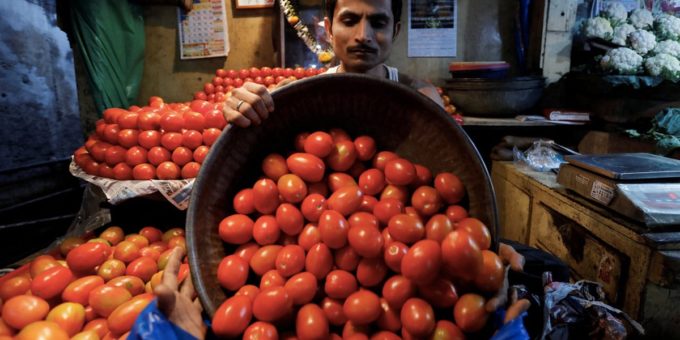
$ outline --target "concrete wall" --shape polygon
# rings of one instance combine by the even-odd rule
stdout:
[[[227,5],[227,16],[231,51],[227,58],[214,58],[198,60],[180,61],[178,56],[176,7],[149,6],[145,8],[146,31],[146,49],[144,78],[139,98],[140,103],[145,103],[151,95],[159,95],[170,101],[188,101],[196,90],[202,89],[202,85],[213,77],[213,72],[219,68],[234,68],[274,66],[274,60],[272,39],[275,11],[271,9],[253,10],[235,9],[232,1],[225,0]],[[484,61],[507,60],[512,62],[514,58],[514,43],[512,29],[514,15],[515,1],[501,0],[486,0],[466,1],[458,1],[458,41],[456,58],[407,58],[407,30],[403,29],[395,44],[392,55],[388,63],[415,77],[431,80],[435,84],[442,85],[448,76],[448,64],[455,60],[480,60]],[[402,19],[405,23],[407,16],[407,2],[404,1]]]

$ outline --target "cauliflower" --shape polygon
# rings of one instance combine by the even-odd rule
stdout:
[[[661,76],[666,79],[673,81],[677,81],[680,77],[680,62],[677,58],[665,53],[662,53],[655,56],[646,59],[644,64],[649,74],[653,76]]]
[[[600,38],[608,40],[610,39],[613,32],[613,29],[610,23],[607,19],[600,17],[594,17],[587,20],[585,24],[584,29],[586,37],[591,38]]]
[[[620,24],[625,22],[627,18],[627,11],[623,4],[616,2],[606,2],[604,9],[600,13],[601,16],[606,18],[610,20],[613,25],[616,26]]]
[[[641,55],[644,55],[655,48],[656,44],[656,38],[654,34],[650,32],[643,30],[638,30],[629,34],[628,39],[631,47],[637,52]]]
[[[636,74],[641,66],[643,59],[640,55],[630,48],[623,47],[610,50],[604,55],[600,61],[601,67],[605,70],[611,71],[622,74]]]
[[[680,59],[680,42],[675,41],[671,40],[665,40],[658,43],[657,44],[653,51],[656,54],[667,54]]]
[[[637,9],[632,11],[628,19],[633,26],[638,29],[644,29],[652,26],[654,20],[653,16],[651,12],[645,9]]]
[[[612,42],[619,45],[624,46],[626,45],[626,43],[628,35],[636,30],[634,26],[629,24],[623,24],[614,28],[612,38]]]
[[[672,15],[666,14],[661,14],[656,18],[655,23],[655,29],[660,39],[680,40],[680,19]]]

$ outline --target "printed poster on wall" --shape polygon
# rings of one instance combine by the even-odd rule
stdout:
[[[193,0],[193,9],[188,13],[183,9],[178,8],[178,26],[180,50],[180,60],[228,56],[229,50],[229,44],[226,15],[226,9],[224,4],[224,0]]]
[[[456,38],[457,26],[456,18],[457,10],[457,0],[408,0],[408,57],[455,57],[457,42]]]

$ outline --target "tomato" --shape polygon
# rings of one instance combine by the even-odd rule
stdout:
[[[250,242],[251,243],[247,243],[240,246],[234,251],[234,255],[236,255],[240,257],[246,261],[246,262],[250,262],[251,259],[254,255],[260,248],[257,244]]]
[[[413,164],[407,160],[402,158],[397,158],[386,162],[384,172],[386,181],[391,184],[396,185],[402,186],[411,184],[416,178],[416,170]]]
[[[252,310],[254,316],[261,321],[275,321],[282,318],[292,311],[293,301],[288,294],[284,287],[271,287],[273,288],[262,289],[252,302],[253,306]]]
[[[148,257],[152,258],[156,264],[161,254],[158,249],[148,246],[147,247],[141,248],[140,251],[140,256],[144,257]]]
[[[324,197],[328,196],[329,189],[328,189],[327,185],[323,182],[318,182],[314,183],[308,183],[308,193],[309,195],[314,194],[318,194]]]
[[[349,295],[345,301],[343,307],[343,311],[348,320],[357,325],[366,325],[376,320],[380,317],[382,310],[379,297],[374,293],[368,290],[360,290]]]
[[[251,301],[259,294],[260,290],[259,288],[253,285],[244,285],[233,295],[236,296],[244,296],[248,297]]]
[[[459,178],[454,174],[449,172],[445,172],[437,175],[434,182],[436,189],[445,202],[449,204],[455,204],[461,201],[465,194],[465,189],[463,184]]]
[[[505,270],[503,263],[500,257],[491,251],[487,250],[482,250],[483,264],[479,272],[475,277],[474,280],[476,287],[485,292],[498,292],[503,285]]]
[[[72,272],[68,268],[61,266],[56,266],[41,273],[31,281],[31,290],[32,294],[39,297],[47,300],[59,295],[75,278]]]
[[[210,149],[208,146],[203,145],[198,147],[193,151],[193,157],[194,161],[202,165],[204,161],[207,156]]]
[[[160,121],[161,117],[159,114],[152,112],[139,113],[137,122],[140,130],[152,131],[160,129]]]
[[[366,195],[364,195],[362,199],[362,202],[359,208],[359,211],[368,212],[372,213],[378,201],[375,197]]]
[[[252,237],[254,222],[247,215],[235,214],[227,217],[222,220],[219,225],[219,235],[223,241],[232,244],[243,244],[249,241]]]
[[[176,164],[181,167],[190,162],[193,160],[193,153],[189,148],[183,147],[178,147],[172,152],[171,157],[172,161]]]
[[[293,305],[303,305],[312,301],[316,294],[318,289],[318,285],[316,277],[312,273],[306,272],[302,272],[292,276],[285,283],[284,287],[293,301]]]
[[[286,245],[278,252],[275,264],[278,271],[281,275],[285,277],[289,277],[300,272],[304,268],[305,264],[305,252],[303,248],[297,245]]]
[[[147,157],[149,161],[152,165],[157,166],[171,159],[171,155],[170,151],[160,146],[154,146],[147,152]]]
[[[304,218],[302,214],[299,209],[295,206],[291,204],[287,203],[281,203],[276,210],[276,221],[281,231],[288,235],[294,236],[300,233],[304,225]]]
[[[338,249],[344,247],[347,242],[347,236],[349,228],[349,225],[347,221],[339,212],[332,210],[325,210],[322,214],[318,223],[318,228],[323,242],[331,249]]]
[[[421,240],[412,245],[402,260],[401,265],[401,271],[402,275],[417,284],[427,284],[433,281],[438,276],[440,267],[442,262],[440,246],[438,242],[431,240]]]
[[[342,339],[351,340],[368,340],[368,335],[371,329],[366,325],[362,326],[356,325],[353,322],[349,321],[344,324],[342,335]]]
[[[118,226],[111,226],[104,230],[99,236],[99,237],[108,241],[112,244],[110,245],[116,245],[120,242],[124,240],[125,235],[123,229]]]
[[[127,113],[120,115],[116,121],[116,122],[122,130],[123,129],[137,129],[138,127],[138,115],[137,113],[127,112]]]
[[[103,164],[99,164],[98,171],[98,175],[101,177],[110,178],[115,179],[115,174],[112,167],[111,167],[106,164],[102,163]]]
[[[469,216],[466,210],[462,206],[456,205],[452,205],[447,208],[445,213],[447,217],[451,220],[452,223],[456,223]]]
[[[158,271],[158,267],[156,261],[149,257],[140,257],[130,262],[126,269],[126,275],[139,277],[141,279],[145,282],[149,281],[153,275]]]
[[[71,336],[71,340],[99,340],[100,338],[98,334],[93,330],[89,330],[91,331],[83,331],[76,334],[72,337]]]
[[[394,333],[387,331],[379,331],[371,336],[370,340],[398,340],[403,339]]]
[[[150,243],[156,242],[161,240],[163,234],[161,230],[152,226],[147,226],[143,228],[139,231],[139,235],[145,237],[148,241]]]
[[[328,209],[336,211],[344,216],[348,216],[358,210],[358,209],[361,204],[363,195],[360,189],[355,186],[347,186],[339,189],[330,196],[326,202]]]
[[[404,214],[398,214],[389,219],[388,229],[391,236],[397,241],[402,242],[408,245],[416,242],[425,236],[425,229],[421,221],[414,217]]]
[[[187,248],[186,247],[186,240],[184,236],[175,236],[168,241],[168,248],[171,249],[178,247],[182,248],[186,253]]]
[[[380,300],[380,305],[382,312],[377,322],[379,328],[384,330],[388,330],[394,332],[398,332],[402,327],[400,316],[397,310],[391,307],[387,301],[383,297]]]
[[[253,198],[253,189],[247,188],[238,192],[235,196],[233,200],[233,205],[234,209],[238,214],[242,214],[246,215],[254,212],[255,210]]]
[[[122,241],[114,248],[113,257],[126,263],[130,263],[131,262],[139,257],[139,247],[134,243],[130,241]]]
[[[306,139],[310,134],[307,132],[303,132],[298,134],[295,138],[294,142],[295,150],[301,152],[305,151],[304,150],[304,144],[306,140]]]
[[[373,210],[373,214],[377,217],[381,224],[387,225],[392,217],[404,212],[404,207],[403,203],[393,198],[387,198],[377,202]]]
[[[435,188],[427,186],[421,186],[415,190],[411,198],[411,202],[416,211],[423,216],[430,216],[436,213],[440,210],[442,204],[441,199],[438,194]]]
[[[434,281],[424,286],[420,286],[419,290],[421,297],[434,306],[441,308],[448,308],[454,306],[458,299],[457,292],[452,282],[444,278],[438,278]]]
[[[265,322],[257,321],[252,324],[247,328],[243,334],[243,340],[278,340],[278,334],[277,330],[275,326],[269,323]]]
[[[321,307],[327,319],[331,325],[338,326],[343,325],[348,321],[344,314],[342,302],[325,296],[321,303]]]
[[[67,340],[69,339],[69,335],[55,323],[50,321],[38,321],[32,323],[28,325],[18,333],[15,339],[20,340]]]
[[[279,154],[273,153],[265,157],[262,163],[262,169],[265,175],[269,178],[275,181],[278,181],[280,177],[288,173],[289,173],[288,167],[284,158]]]
[[[416,337],[427,337],[435,330],[435,318],[433,309],[428,303],[421,299],[415,298],[411,298],[405,302],[401,310],[401,321],[406,331]]]
[[[348,222],[351,228],[359,226],[363,226],[372,227],[379,230],[379,222],[377,218],[373,214],[366,212],[359,211],[354,213],[348,218]]]
[[[383,286],[382,291],[382,296],[390,305],[390,306],[396,310],[400,310],[405,302],[416,294],[416,285],[410,280],[400,275],[395,275],[388,279]]]
[[[15,330],[13,329],[8,325],[0,318],[0,339],[7,340],[12,340],[15,333]]]
[[[149,240],[142,236],[138,234],[132,233],[134,234],[128,234],[125,238],[126,241],[129,241],[141,248],[145,247],[149,245]]]
[[[410,248],[404,244],[400,242],[395,241],[388,244],[385,246],[383,258],[388,268],[397,273],[401,273],[401,265],[403,258],[407,253]]]
[[[130,330],[138,316],[147,305],[152,302],[154,295],[146,293],[148,294],[141,294],[124,303],[119,306],[111,313],[107,319],[107,324],[109,329],[113,335],[122,335]]]
[[[381,258],[364,258],[359,261],[357,269],[357,279],[362,286],[369,287],[373,287],[379,285],[384,279],[387,273],[388,269],[384,262]]]
[[[305,270],[315,276],[319,280],[326,278],[326,275],[331,271],[333,264],[333,256],[327,245],[323,243],[316,243],[307,253],[305,261]]]
[[[105,122],[110,124],[116,122],[121,115],[128,113],[128,111],[121,108],[109,108],[103,111],[103,118]]]
[[[203,133],[195,130],[186,130],[182,132],[182,141],[181,145],[191,150],[193,150],[202,145],[203,145]],[[214,132],[207,132],[211,134],[208,138],[209,141],[214,142],[214,139],[216,139]],[[219,133],[216,135],[219,136]]]
[[[443,265],[450,276],[467,280],[473,280],[483,265],[483,260],[480,248],[468,232],[457,230],[448,234],[446,238],[442,241],[441,248]]]
[[[333,140],[330,134],[321,131],[317,131],[309,135],[305,140],[303,148],[305,152],[316,156],[320,158],[324,158],[330,154],[333,147]]]
[[[104,142],[100,141],[98,142],[94,142],[91,148],[90,149],[90,154],[93,159],[99,162],[101,162],[105,161],[106,150],[110,147],[111,147],[111,144]]]
[[[27,275],[20,275],[7,279],[0,286],[0,298],[2,301],[6,301],[15,296],[25,294],[28,292],[31,287],[31,278]]]
[[[98,270],[96,274],[106,281],[113,279],[113,278],[121,276],[125,274],[126,267],[125,263],[117,259],[109,259],[100,265]]]
[[[310,224],[306,225],[298,236],[297,242],[305,251],[309,251],[315,244],[321,242],[321,238],[320,233],[317,228],[315,224]]]
[[[89,304],[100,316],[108,317],[117,307],[130,300],[132,296],[128,290],[122,287],[111,286],[107,284],[93,288],[90,293],[88,299]]]
[[[179,132],[164,132],[161,137],[161,145],[170,151],[172,151],[179,147],[183,145],[183,135]]]
[[[2,319],[6,324],[15,329],[21,329],[33,322],[41,320],[47,315],[50,307],[46,301],[38,296],[26,295],[18,295],[4,302],[2,309]]]
[[[354,276],[349,272],[342,270],[332,270],[326,277],[324,290],[328,297],[335,299],[344,299],[356,291],[358,288],[357,282]]]
[[[109,333],[108,325],[106,319],[102,318],[97,318],[99,319],[94,319],[90,321],[84,326],[83,331],[93,331],[97,333],[100,338],[102,338],[108,333]]]
[[[347,246],[342,248],[335,251],[334,259],[336,265],[338,269],[340,269],[351,272],[357,269],[359,262],[361,258],[357,252],[350,246]]]
[[[380,193],[384,188],[386,184],[385,179],[383,172],[377,169],[373,168],[365,171],[360,175],[359,180],[359,186],[363,193],[367,195],[374,195]]]
[[[107,124],[109,125],[105,126],[103,130],[104,134],[103,139],[108,142],[112,144],[116,144],[117,142],[117,136],[120,129],[118,125],[119,124]]]
[[[167,246],[166,242],[160,241],[155,241],[157,242],[152,242],[148,247],[158,251],[160,253],[161,253],[167,250]]]
[[[116,145],[112,145],[112,146],[106,149],[105,156],[105,163],[112,167],[118,164],[125,161],[125,158],[127,150],[120,146]]]
[[[259,289],[261,290],[272,287],[281,287],[285,285],[286,279],[275,269],[268,271],[261,276],[260,280],[260,284]]]
[[[80,237],[71,236],[66,238],[62,242],[59,247],[61,255],[65,257],[71,250],[84,243],[86,243],[84,239]]]
[[[295,174],[307,182],[318,182],[322,180],[325,170],[325,163],[318,157],[308,153],[295,153],[287,158],[286,163],[289,170],[294,174]]]
[[[423,186],[426,185],[431,185],[432,181],[432,174],[430,170],[426,167],[419,164],[414,164],[414,165],[416,172],[416,178],[412,184],[413,185],[417,187]]]
[[[324,210],[327,208],[326,204],[326,200],[323,195],[313,193],[305,197],[301,205],[301,213],[305,219],[311,222],[318,222],[319,219]]]
[[[366,136],[359,136],[354,140],[354,144],[357,154],[357,158],[361,161],[367,161],[371,159],[374,155],[376,151],[376,145],[375,141],[372,137]]]
[[[270,179],[262,179],[257,181],[253,187],[253,197],[254,205],[257,211],[263,214],[270,214],[275,211],[279,204],[279,193],[275,182]]]
[[[263,245],[273,244],[279,239],[280,233],[280,229],[275,217],[268,215],[263,215],[254,222],[252,234],[254,239],[258,244]]]
[[[159,122],[161,129],[165,132],[177,132],[181,131],[181,129],[185,127],[185,123],[183,115],[177,113],[171,112],[162,115]]]
[[[89,293],[95,288],[99,286],[104,285],[104,280],[102,277],[95,275],[91,275],[80,278],[70,283],[64,290],[61,295],[62,299],[67,302],[73,302],[78,303],[84,306],[88,305],[88,301]]]
[[[276,268],[276,261],[278,254],[283,247],[279,245],[268,245],[264,246],[257,250],[250,260],[249,264],[252,270],[258,275],[262,275],[268,271]]]
[[[475,218],[464,218],[458,222],[456,229],[459,230],[463,230],[469,233],[471,237],[475,240],[480,249],[485,250],[490,249],[491,240],[491,236],[489,231],[487,227],[479,220]]]
[[[46,320],[54,322],[61,328],[67,332],[69,336],[72,336],[79,332],[82,328],[85,320],[85,313],[84,308],[81,304],[72,302],[65,302],[53,308],[47,315]]]
[[[329,335],[329,323],[323,310],[315,304],[306,304],[298,312],[296,319],[296,332],[300,340],[326,339]]]
[[[384,171],[387,163],[392,160],[399,158],[399,157],[396,153],[389,151],[383,151],[379,152],[374,156],[372,164],[374,168],[376,168],[382,171]]]
[[[212,320],[212,329],[215,334],[221,337],[234,337],[240,335],[248,326],[253,314],[253,309],[251,300],[247,297],[243,296],[236,296],[229,298],[222,303],[215,313]]]
[[[133,179],[133,175],[131,167],[125,163],[122,163],[122,162],[115,165],[112,170],[114,175],[114,178],[118,180],[129,180]]]
[[[456,325],[464,332],[475,332],[481,330],[485,325],[489,315],[485,309],[485,299],[480,295],[468,293],[461,296],[455,305],[453,314]]]
[[[147,163],[143,163],[135,166],[132,170],[132,178],[136,180],[150,180],[156,178],[156,168],[152,165]]]
[[[357,157],[356,150],[352,141],[350,140],[341,140],[343,141],[338,141],[334,144],[330,153],[327,157],[326,161],[331,169],[335,171],[346,171],[350,169],[354,163]]]
[[[353,177],[345,173],[340,172],[336,172],[329,175],[327,180],[329,188],[334,192],[341,188],[349,186],[357,187],[357,184]]]
[[[371,225],[357,225],[349,229],[348,236],[348,240],[351,247],[361,256],[367,258],[373,258],[381,255],[383,247],[383,238],[380,231],[375,227]]]
[[[144,282],[140,278],[132,276],[121,276],[115,278],[111,280],[106,283],[107,286],[116,287],[120,287],[126,289],[132,296],[136,296],[144,292]],[[126,295],[121,293],[120,295]]]
[[[214,110],[204,113],[205,121],[206,128],[212,128],[223,129],[227,124],[226,120],[223,114],[220,110]]]
[[[159,164],[156,170],[156,174],[158,179],[165,180],[170,180],[179,179],[181,176],[181,170],[178,165],[170,161],[166,161]]]
[[[119,145],[125,148],[130,148],[138,145],[138,141],[139,131],[135,129],[131,129],[123,129],[118,132],[117,140]]]
[[[391,184],[387,184],[383,190],[380,196],[380,201],[388,198],[392,198],[396,199],[404,204],[405,204],[409,198],[409,193],[406,187],[402,186],[396,186]]]
[[[433,241],[441,242],[453,229],[453,224],[449,218],[445,215],[441,214],[438,214],[431,217],[427,223],[425,227],[426,233],[426,238]]]
[[[450,321],[446,320],[439,320],[435,325],[435,329],[431,336],[430,336],[429,340],[464,340],[465,336],[461,330],[455,324]]]

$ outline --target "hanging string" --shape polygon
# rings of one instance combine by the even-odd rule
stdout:
[[[319,62],[326,64],[332,61],[334,54],[331,48],[323,49],[322,47],[311,33],[308,27],[302,22],[290,0],[279,0],[281,9],[283,12],[288,22],[295,30],[297,35],[313,53],[317,55]]]

